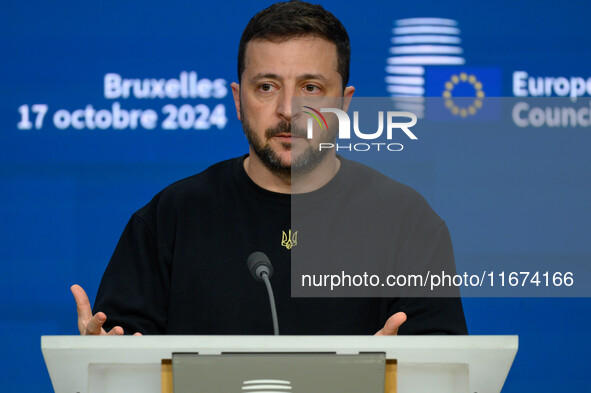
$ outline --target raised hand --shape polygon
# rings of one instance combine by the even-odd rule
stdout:
[[[93,315],[88,296],[87,295],[83,288],[78,285],[72,285],[71,290],[76,302],[78,318],[78,327],[81,335],[123,335],[124,331],[122,327],[118,326],[114,327],[108,333],[102,327],[108,317],[103,312],[99,312]],[[138,332],[136,335],[140,335]]]
[[[374,336],[391,335],[397,335],[400,326],[406,321],[407,317],[404,312],[398,312],[391,316],[386,322],[383,328],[378,331]]]

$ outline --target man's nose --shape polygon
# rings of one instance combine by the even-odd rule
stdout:
[[[277,114],[288,122],[292,121],[291,120],[292,114],[292,100],[294,92],[293,89],[285,88],[281,91],[277,105]]]

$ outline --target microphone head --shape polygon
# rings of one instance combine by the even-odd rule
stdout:
[[[257,251],[252,253],[247,260],[247,266],[253,277],[257,280],[262,281],[262,274],[266,272],[269,278],[273,275],[273,268],[269,259],[266,254]]]

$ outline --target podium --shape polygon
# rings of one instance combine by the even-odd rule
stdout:
[[[397,373],[396,387],[398,393],[452,393],[500,393],[516,354],[518,346],[518,336],[277,336],[43,336],[41,340],[42,352],[56,393],[111,393],[126,392],[159,393],[169,381],[165,371],[173,354],[190,353],[201,355],[244,354],[322,354],[350,355],[383,353],[389,362],[396,361]],[[224,375],[225,370],[219,370],[220,375]]]

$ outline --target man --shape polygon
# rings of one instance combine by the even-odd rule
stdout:
[[[265,288],[250,277],[244,261],[252,251],[264,251],[274,264],[273,284],[282,334],[370,334],[389,335],[398,333],[417,334],[467,334],[460,299],[314,298],[292,298],[290,291],[290,266],[291,248],[279,240],[292,230],[290,212],[295,173],[302,198],[322,199],[327,190],[342,187],[381,187],[398,202],[395,220],[393,246],[401,261],[428,263],[433,256],[453,260],[448,232],[443,222],[417,193],[364,167],[336,156],[334,151],[321,153],[315,148],[321,135],[309,140],[291,128],[292,97],[351,97],[355,89],[348,85],[350,50],[347,32],[339,21],[322,7],[301,2],[276,3],[254,16],[246,27],[240,42],[238,61],[239,84],[232,84],[235,106],[250,147],[247,156],[219,163],[201,173],[173,184],[154,197],[152,201],[133,215],[122,236],[102,280],[93,311],[84,290],[75,284],[72,289],[78,308],[78,323],[81,334],[270,334],[272,325]],[[363,186],[357,179],[370,182]]]

